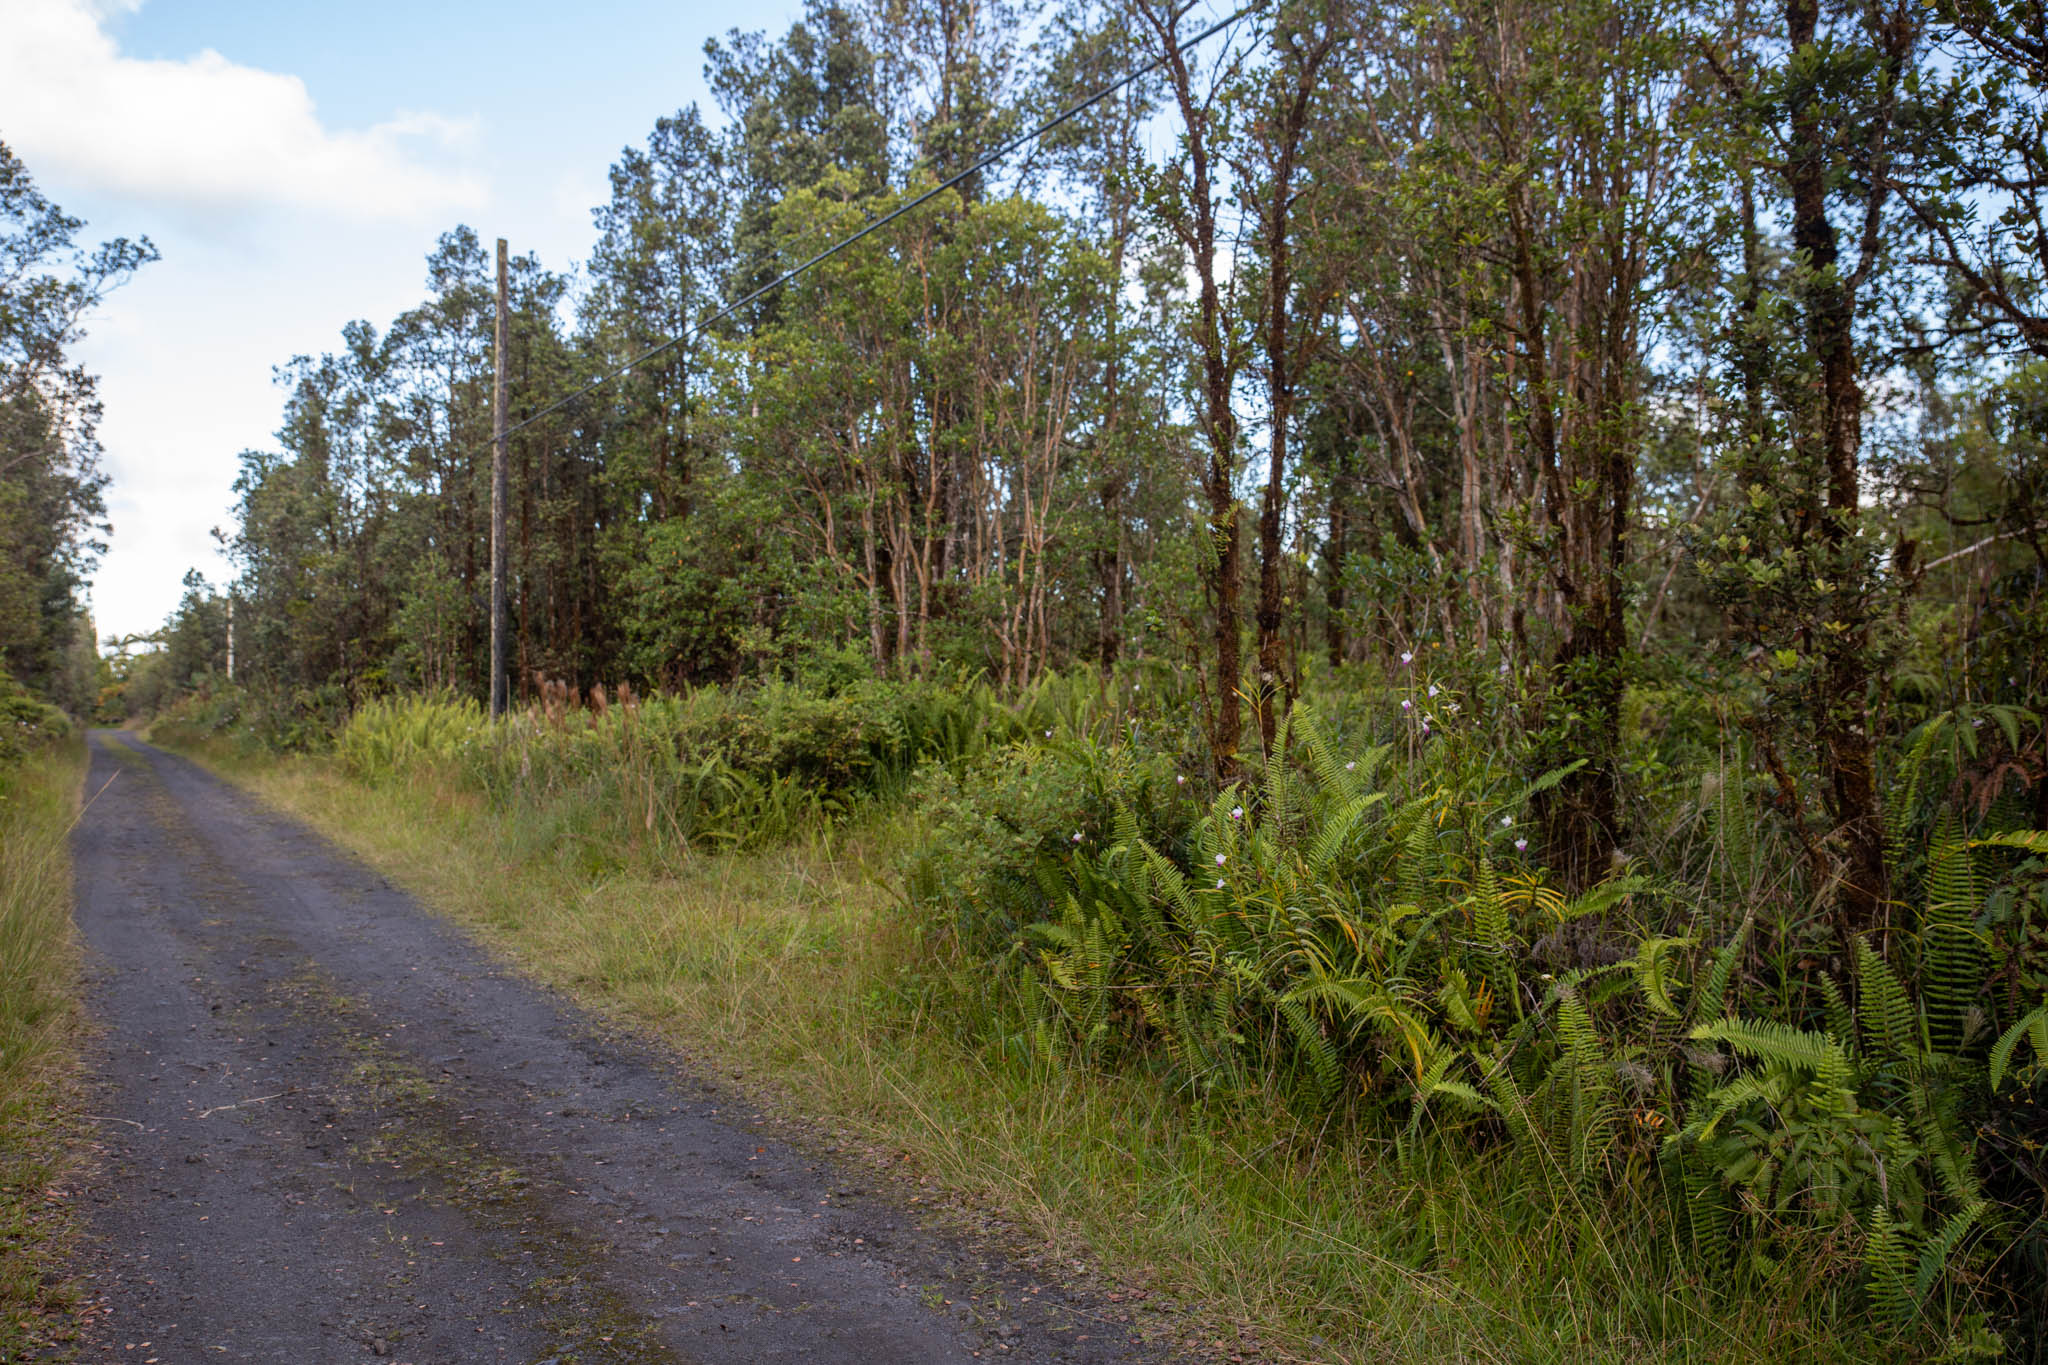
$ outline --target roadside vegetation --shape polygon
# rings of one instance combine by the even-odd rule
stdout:
[[[246,722],[256,701],[224,688],[182,703],[151,732],[220,763],[488,936],[529,969],[637,1022],[860,1144],[907,1153],[932,1188],[999,1212],[1031,1247],[1196,1309],[1202,1337],[1254,1358],[1854,1359],[1995,1356],[2038,1339],[2043,1235],[2036,1137],[2048,1063],[2048,964],[2041,947],[2048,851],[2015,812],[1962,824],[1949,797],[1990,737],[1934,715],[1903,745],[1894,819],[1924,829],[1893,967],[1858,938],[1861,992],[1826,966],[1833,929],[1743,752],[1696,699],[1646,689],[1631,697],[1630,754],[1665,780],[1643,785],[1627,864],[1576,893],[1532,853],[1532,809],[1559,778],[1516,762],[1520,684],[1418,657],[1396,676],[1335,678],[1284,727],[1271,763],[1219,789],[1170,668],[1053,676],[1016,695],[927,683],[702,690],[674,698],[552,695],[493,727],[470,701],[419,697],[366,704],[323,756],[280,759]]]
[[[68,837],[78,810],[82,744],[64,714],[33,699],[0,671],[0,1359],[21,1359],[20,1353],[62,1331],[68,1294],[59,1268],[70,1230],[65,1204],[51,1196],[75,1170],[77,1135],[65,1101],[74,1063],[77,965],[71,923],[71,864]]]
[[[815,0],[784,35],[734,33],[706,46],[715,110],[679,109],[620,155],[577,270],[512,258],[500,353],[489,238],[457,224],[437,242],[418,304],[283,366],[276,442],[241,455],[220,585],[194,575],[162,630],[123,645],[100,696],[178,743],[246,756],[258,780],[558,978],[921,1158],[929,1179],[1023,1216],[1035,1236],[1266,1334],[1253,1353],[1344,1358],[2044,1358],[2048,1267],[2048,231],[2048,51],[2039,2],[1271,1],[1238,14],[1148,0],[1019,7]],[[1076,114],[1009,160],[976,162],[1070,104]],[[493,396],[503,375],[508,424],[493,534]],[[502,671],[511,714],[477,709]]]
[[[93,716],[119,680],[100,653],[85,590],[108,533],[97,426],[101,410],[95,378],[74,355],[97,304],[156,256],[147,239],[80,240],[85,224],[43,196],[25,164],[0,140],[0,1360],[16,1360],[50,1333],[63,1333],[65,1291],[56,1274],[68,1230],[53,1188],[70,1174],[80,1138],[67,1124],[62,1098],[69,1073],[76,996],[71,921],[71,865],[67,836],[76,816],[84,750],[73,719]]]

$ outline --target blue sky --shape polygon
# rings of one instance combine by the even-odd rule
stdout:
[[[703,41],[736,27],[784,30],[799,4],[446,3],[361,0],[347,5],[208,0],[0,0],[0,132],[52,199],[88,221],[88,236],[149,234],[164,257],[111,299],[79,354],[101,376],[114,543],[92,591],[102,636],[151,630],[175,604],[188,566],[224,578],[209,532],[227,521],[237,452],[270,444],[281,406],[270,368],[296,354],[334,348],[342,324],[360,316],[381,325],[423,294],[424,259],[439,233],[463,221],[563,269],[589,250],[591,209],[606,195],[606,171],[622,146],[642,140],[656,118],[693,101],[710,104],[701,76]]]

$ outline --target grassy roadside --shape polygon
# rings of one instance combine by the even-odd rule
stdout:
[[[1768,1298],[1735,1298],[1656,1273],[1651,1253],[1564,1200],[1551,1218],[1507,1227],[1508,1181],[1483,1163],[1420,1172],[1368,1138],[1329,1141],[1294,1124],[1280,1107],[1236,1104],[1212,1112],[1143,1078],[1058,1070],[956,1035],[955,1015],[928,1005],[929,982],[908,970],[915,922],[894,910],[888,883],[904,825],[874,824],[758,855],[704,857],[660,880],[487,811],[473,795],[426,783],[363,788],[321,760],[247,759],[223,744],[197,754],[272,803],[299,815],[498,947],[526,970],[649,1032],[865,1148],[901,1159],[927,1198],[999,1213],[1013,1240],[1116,1293],[1134,1334],[1171,1334],[1181,1354],[1268,1360],[1707,1360],[1870,1359],[1880,1344],[1832,1335],[1831,1285],[1780,1282]],[[1417,1227],[1431,1225],[1449,1255],[1417,1256]]]
[[[61,1332],[68,1290],[54,1274],[71,1232],[62,1204],[50,1196],[69,1172],[77,1146],[64,1099],[76,1023],[76,957],[71,925],[71,862],[67,839],[77,814],[85,748],[73,738],[47,745],[16,762],[0,765],[0,1360],[12,1360]]]

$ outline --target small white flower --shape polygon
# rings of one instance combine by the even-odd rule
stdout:
[[[1401,663],[1406,666],[1412,663],[1413,655],[1411,651],[1403,651],[1400,656]]]
[[[1513,818],[1511,814],[1503,814],[1500,822],[1503,827],[1511,827],[1513,823]]]
[[[1232,808],[1230,815],[1233,820],[1240,820],[1243,818],[1243,809],[1240,805]]]
[[[1053,732],[1050,728],[1044,731],[1044,737],[1049,740],[1053,737]]]
[[[1411,699],[1403,699],[1401,703],[1401,708],[1405,711],[1411,711],[1414,707]]]
[[[1080,831],[1076,831],[1072,836],[1072,841],[1078,844],[1083,841],[1083,836]]]
[[[1439,693],[1440,690],[1436,684],[1432,683],[1427,687],[1427,696],[1434,699]]]
[[[1214,857],[1215,864],[1220,867],[1225,865],[1226,861],[1226,855],[1222,853],[1217,853]]]
[[[1219,890],[1224,889],[1224,881],[1218,878],[1214,884],[1214,889]]]
[[[1176,785],[1184,785],[1186,780],[1185,775],[1181,774],[1176,774]]]
[[[1356,765],[1356,761],[1348,761],[1345,765],[1346,772],[1347,771],[1355,770]]]
[[[1517,838],[1514,842],[1514,846],[1518,852],[1525,852],[1528,846],[1528,842],[1526,838]]]

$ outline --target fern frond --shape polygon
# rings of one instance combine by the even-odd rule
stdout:
[[[1988,1207],[1984,1201],[1976,1199],[1949,1216],[1922,1249],[1912,1286],[1915,1299],[1924,1301],[1935,1282],[1945,1271],[1960,1245],[1982,1218]]]
[[[1890,783],[1892,796],[1886,816],[1888,860],[1896,866],[1906,854],[1905,838],[1919,804],[1923,776],[1934,746],[1944,729],[1954,723],[1954,712],[1944,712],[1925,722],[1909,737],[1905,751]]]
[[[1848,1090],[1854,1073],[1843,1047],[1833,1038],[1773,1021],[1729,1018],[1696,1027],[1689,1036],[1695,1041],[1724,1042],[1742,1055],[1770,1064],[1804,1069],[1833,1089]]]
[[[2010,1064],[2013,1052],[2023,1037],[2032,1043],[2036,1066],[2048,1065],[2048,998],[2043,1003],[2016,1022],[2001,1035],[1990,1050],[1988,1079],[1990,1087],[1994,1092],[2000,1088]]]
[[[1439,1051],[1439,1044],[1424,1020],[1385,984],[1371,979],[1315,977],[1301,983],[1281,998],[1288,1001],[1326,1003],[1335,1009],[1354,1030],[1368,1028],[1394,1036],[1407,1049],[1416,1077],[1424,1074],[1431,1058]]]
[[[1302,741],[1309,769],[1315,778],[1318,789],[1343,801],[1354,799],[1363,788],[1355,763],[1348,770],[1339,759],[1335,748],[1310,703],[1303,702],[1296,705],[1293,715],[1295,728]]]
[[[1924,1051],[1919,1035],[1918,1017],[1901,982],[1888,964],[1870,946],[1866,938],[1859,934],[1852,943],[1857,972],[1858,1010],[1867,1046],[1876,1057],[1897,1062],[1917,1063]]]
[[[1895,1325],[1903,1325],[1911,1316],[1915,1306],[1910,1269],[1909,1252],[1902,1235],[1902,1230],[1880,1205],[1871,1210],[1863,1261],[1866,1285],[1873,1309],[1879,1317]]]
[[[1533,780],[1508,801],[1495,808],[1493,816],[1520,810],[1534,797],[1558,785],[1587,764],[1588,760],[1581,759],[1548,771]]]
[[[1823,975],[1818,978],[1818,988],[1822,993],[1829,1034],[1838,1042],[1846,1046],[1854,1042],[1855,1034],[1853,1016],[1840,987],[1832,976]]]
[[[1322,1029],[1298,1000],[1282,998],[1275,1002],[1278,1014],[1308,1064],[1315,1081],[1318,1101],[1326,1104],[1335,1098],[1342,1082],[1342,1066],[1336,1051]]]
[[[1592,888],[1568,903],[1561,912],[1560,918],[1567,922],[1602,913],[1627,896],[1650,887],[1648,879],[1638,876],[1626,876],[1611,879]]]
[[[2048,831],[2038,830],[2034,831],[2014,831],[1981,837],[1970,841],[1970,847],[2009,847],[2022,849],[2040,855],[2048,856]]]
[[[1397,881],[1401,898],[1408,904],[1421,906],[1426,903],[1429,888],[1435,878],[1435,844],[1432,814],[1428,799],[1410,802],[1404,813],[1407,820]]]
[[[1657,1012],[1673,1019],[1681,1018],[1681,1014],[1670,996],[1670,982],[1664,968],[1664,958],[1690,947],[1695,942],[1691,935],[1673,937],[1651,936],[1641,940],[1635,965],[1637,980],[1647,1002]]]
[[[1754,915],[1752,911],[1746,915],[1730,939],[1717,954],[1704,980],[1694,994],[1692,1005],[1692,1017],[1697,1022],[1716,1020],[1725,1012],[1727,989],[1736,963],[1745,947],[1754,923]]]
[[[1309,872],[1319,878],[1329,876],[1338,858],[1357,825],[1371,808],[1385,800],[1385,792],[1371,792],[1348,798],[1332,813],[1322,819],[1309,846],[1305,862]]]

